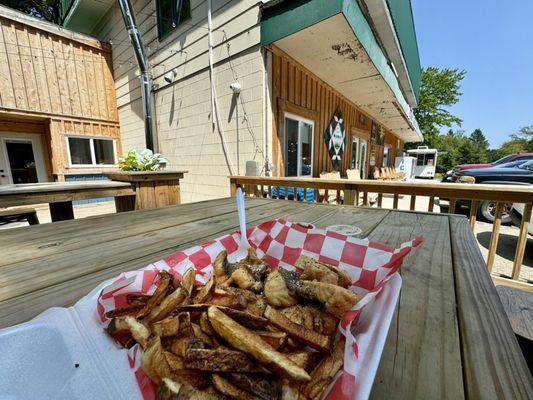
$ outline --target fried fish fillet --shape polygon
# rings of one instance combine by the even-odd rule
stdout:
[[[270,305],[277,307],[286,307],[294,305],[298,303],[298,299],[291,294],[279,270],[276,270],[269,273],[264,286],[264,292],[266,300]]]
[[[318,301],[324,305],[326,311],[337,318],[341,319],[347,311],[348,311],[358,302],[358,296],[352,291],[339,286],[327,283],[314,281],[300,281],[296,286],[296,291],[300,296],[310,300]]]
[[[295,263],[295,267],[302,270],[301,278],[305,280],[316,280],[321,282],[339,285],[346,288],[351,284],[351,278],[345,271],[339,268],[316,260],[310,257],[303,255],[301,255]]]

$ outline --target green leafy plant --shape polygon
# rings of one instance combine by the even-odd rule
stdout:
[[[168,163],[168,160],[158,153],[154,153],[148,149],[141,150],[133,149],[125,156],[119,157],[119,166],[122,171],[155,171],[163,168],[166,163]]]

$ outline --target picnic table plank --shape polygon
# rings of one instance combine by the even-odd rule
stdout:
[[[424,241],[413,254],[407,257],[400,271],[403,280],[401,292],[395,315],[391,324],[371,395],[372,399],[460,399],[464,397],[458,327],[457,323],[448,216],[444,215],[423,214],[411,212],[391,211],[369,236],[370,240],[393,246],[397,246],[420,235],[424,235]]]
[[[199,211],[206,217],[202,219],[193,219],[187,223],[175,224],[178,228],[173,241],[159,241],[162,247],[154,249],[142,240],[153,228],[149,222],[146,226],[146,232],[133,230],[140,224],[130,218],[131,231],[129,225],[124,225],[124,218],[119,214],[110,215],[107,220],[78,220],[88,226],[79,226],[89,236],[95,231],[99,232],[99,243],[107,243],[106,247],[112,249],[118,247],[112,239],[114,230],[105,234],[98,229],[102,223],[119,226],[121,230],[137,238],[138,252],[117,252],[117,255],[105,255],[104,259],[105,267],[89,272],[93,263],[83,259],[76,263],[71,261],[67,268],[75,269],[78,276],[67,279],[59,273],[53,276],[53,280],[41,279],[42,286],[27,293],[9,298],[0,302],[0,327],[8,326],[29,319],[50,306],[69,306],[102,282],[125,271],[141,268],[152,262],[159,260],[177,251],[216,237],[238,228],[234,199],[230,199],[232,211],[223,217],[229,223],[218,229],[213,224],[214,218],[209,219],[205,209]],[[365,232],[369,231],[387,214],[387,210],[381,210],[376,214],[375,210],[347,208],[340,212],[335,206],[306,205],[302,208],[292,203],[280,202],[271,203],[269,200],[247,199],[247,218],[249,225],[277,217],[282,217],[290,220],[311,222],[323,227],[333,224],[346,223],[348,217]],[[44,247],[48,260],[57,262],[56,256],[67,252],[72,255],[61,265],[68,265],[69,261],[87,252],[87,248],[82,246],[76,248],[61,246],[62,240],[67,239],[63,233],[59,232],[48,239],[58,246]],[[187,204],[163,209],[142,211],[134,214],[169,217],[181,214],[177,210],[186,208]],[[219,211],[223,211],[220,206],[228,203],[226,199],[209,202]],[[72,222],[55,225],[64,230],[70,235]],[[19,231],[19,233],[32,233],[27,228],[18,228],[10,232]],[[30,268],[30,264],[17,263],[18,268]],[[211,228],[207,231],[201,228],[206,225]],[[4,269],[0,266],[0,273],[4,275]],[[27,242],[33,247],[32,239]]]
[[[500,299],[487,271],[480,252],[467,219],[459,217],[450,216],[450,226],[458,310],[459,324],[465,383],[466,397],[474,399],[533,399],[533,378],[529,371]]]
[[[508,317],[514,332],[518,335],[528,340],[533,342],[533,293],[506,286],[496,286],[497,292]]]

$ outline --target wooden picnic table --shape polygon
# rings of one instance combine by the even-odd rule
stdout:
[[[466,218],[453,215],[327,205],[263,199],[246,199],[248,225],[254,225],[266,220],[281,217],[294,221],[309,222],[321,227],[337,224],[356,224],[370,240],[394,246],[420,235],[426,240],[406,258],[401,269],[403,284],[396,313],[391,325],[371,395],[374,399],[533,399],[533,381]],[[140,268],[180,250],[238,229],[238,223],[234,197],[196,203],[18,228],[0,232],[0,328],[27,320],[49,307],[71,305],[101,282],[124,271]]]
[[[108,197],[135,196],[135,191],[131,184],[126,182],[119,182],[104,180],[94,180],[96,181],[76,182],[54,182],[4,185],[0,186],[0,207],[7,207],[38,204],[45,203],[49,203],[51,217],[52,221],[59,221],[74,218],[72,203],[73,200],[81,200]]]

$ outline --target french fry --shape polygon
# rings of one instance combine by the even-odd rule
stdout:
[[[127,303],[133,306],[144,306],[147,302],[152,296],[143,294],[133,293],[129,293],[131,294],[127,294],[126,299],[127,299]]]
[[[245,390],[265,400],[277,399],[279,394],[277,385],[273,383],[271,377],[267,377],[255,374],[232,373],[224,375],[231,383],[237,387]]]
[[[283,332],[258,331],[254,331],[253,333],[259,336],[262,340],[266,342],[270,345],[275,349],[278,350],[285,342],[287,338],[287,335]]]
[[[317,353],[305,350],[301,350],[289,353],[284,353],[288,358],[296,364],[307,371],[313,366],[317,357]]]
[[[135,305],[131,305],[133,306],[129,306],[112,310],[109,311],[105,313],[105,317],[108,318],[112,318],[123,317],[127,315],[136,315],[143,307],[144,306]]]
[[[178,316],[170,316],[159,321],[154,323],[151,325],[153,333],[161,337],[175,336],[178,335],[179,331],[180,324],[180,320]]]
[[[217,374],[213,374],[211,379],[215,388],[223,394],[228,396],[234,399],[251,400],[262,400],[258,397],[253,395],[252,394],[238,388],[233,385],[228,381],[221,376]]]
[[[185,300],[188,294],[186,290],[182,287],[179,287],[173,292],[162,300],[161,303],[156,306],[145,319],[150,323],[154,323],[163,319],[167,316],[180,304]]]
[[[183,276],[183,281],[182,279],[181,287],[183,287],[187,293],[188,296],[191,296],[193,291],[195,280],[196,270],[195,272],[194,268],[189,268],[185,273]]]
[[[143,317],[149,314],[153,309],[157,305],[165,298],[170,287],[173,278],[168,272],[163,271],[159,273],[160,281],[158,286],[152,296],[148,300],[143,308],[139,312],[136,316],[139,318]]]
[[[144,371],[152,381],[157,384],[164,378],[168,378],[170,375],[170,367],[166,359],[159,336],[154,336],[148,343],[143,353],[141,360],[141,364]]]
[[[258,361],[274,371],[295,381],[302,382],[307,382],[310,378],[306,371],[296,365],[281,353],[277,352],[274,348],[244,327],[233,320],[217,308],[213,306],[208,309],[208,314],[209,320],[214,330],[225,340],[235,348],[245,352]]]
[[[314,399],[319,399],[323,392],[332,381],[337,373],[343,365],[344,351],[345,340],[342,338],[336,342],[331,355],[323,358],[316,367],[311,374],[311,381],[305,384],[301,388],[301,395],[305,396],[305,398]]]
[[[321,352],[328,353],[331,351],[331,341],[329,337],[322,335],[293,322],[282,314],[282,313],[267,305],[264,315],[272,324],[292,337]]]
[[[215,281],[214,276],[211,276],[211,277],[202,287],[196,294],[192,302],[196,304],[200,303],[204,303],[211,295],[211,293],[214,289],[215,285]]]
[[[214,372],[260,372],[264,370],[253,360],[246,354],[240,351],[223,348],[211,349],[202,349],[190,348],[185,351],[185,360],[188,368]]]

